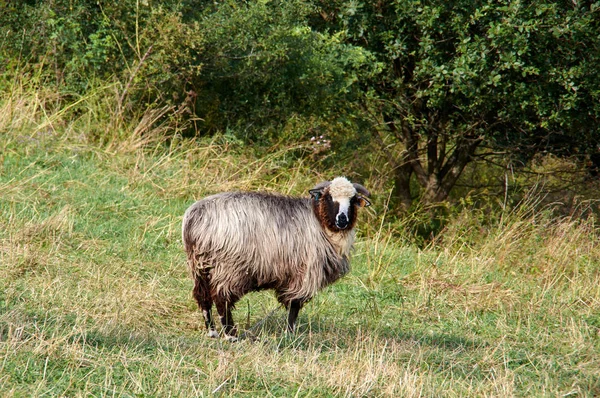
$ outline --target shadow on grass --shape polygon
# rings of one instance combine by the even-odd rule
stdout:
[[[393,341],[399,344],[407,345],[426,346],[453,351],[459,350],[472,351],[487,347],[488,343],[449,333],[436,333],[406,326],[395,327],[378,325],[376,319],[360,324],[350,324],[349,319],[317,314],[300,314],[297,331],[292,335],[286,331],[287,313],[282,307],[269,307],[270,312],[265,309],[263,313],[250,319],[239,317],[238,322],[240,340],[252,342],[276,342],[277,348],[312,349],[318,348],[323,351],[335,349],[347,349],[353,347],[361,340],[382,341]],[[202,324],[192,330],[183,330],[178,334],[176,328],[164,333],[154,329],[140,330],[132,330],[117,324],[108,327],[96,325],[93,320],[83,320],[74,314],[55,314],[13,307],[9,315],[6,307],[0,310],[0,314],[4,313],[3,322],[0,322],[0,341],[7,340],[9,331],[17,326],[22,329],[22,339],[26,336],[66,336],[70,342],[79,342],[98,349],[108,348],[129,347],[144,352],[160,349],[164,350],[226,346],[225,340],[208,338]]]
[[[393,341],[399,344],[424,346],[451,351],[476,351],[489,347],[489,343],[481,340],[472,339],[454,334],[438,333],[419,329],[409,330],[403,330],[389,326],[383,327],[366,324],[360,325],[336,322],[336,320],[325,317],[310,318],[300,315],[296,332],[292,334],[286,332],[286,313],[282,308],[268,314],[251,325],[246,324],[246,330],[242,329],[240,335],[251,340],[275,339],[278,343],[278,348],[286,347],[300,349],[309,347],[313,349],[317,343],[323,350],[338,349],[346,349],[352,347],[359,341],[366,339],[388,341]]]

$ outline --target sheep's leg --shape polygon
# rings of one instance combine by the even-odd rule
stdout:
[[[214,338],[218,337],[218,333],[216,332],[214,322],[212,318],[211,312],[213,303],[211,297],[208,283],[205,275],[200,275],[195,278],[195,285],[193,291],[193,295],[197,302],[199,307],[201,310],[204,317],[206,327],[208,331],[208,336]]]
[[[237,341],[237,328],[235,327],[231,311],[233,304],[229,301],[221,299],[215,299],[215,302],[218,313],[219,312],[221,323],[223,327],[226,339],[230,341]]]
[[[289,305],[288,323],[287,327],[287,331],[291,333],[295,331],[296,322],[299,312],[302,307],[302,302],[299,300],[292,300]]]

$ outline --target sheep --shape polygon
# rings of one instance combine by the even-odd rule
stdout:
[[[268,193],[248,192],[227,192],[209,196],[196,202],[187,209],[183,217],[182,238],[187,257],[187,266],[194,281],[193,296],[203,314],[209,337],[218,337],[211,313],[213,301],[218,312],[225,336],[230,341],[237,341],[237,331],[230,311],[239,299],[248,292],[266,289],[273,289],[279,302],[288,310],[287,331],[294,333],[298,312],[319,290],[339,279],[349,271],[349,255],[354,240],[357,209],[371,205],[367,198],[371,193],[363,186],[349,181],[342,176],[332,180],[320,183],[310,190],[310,198],[300,198]]]

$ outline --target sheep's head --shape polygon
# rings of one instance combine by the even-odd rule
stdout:
[[[351,230],[356,223],[357,211],[358,207],[365,207],[370,205],[370,202],[365,198],[371,195],[368,190],[360,184],[352,183],[344,177],[338,177],[330,181],[322,182],[309,191],[313,200],[313,208],[322,225],[332,231],[336,232],[344,230]]]

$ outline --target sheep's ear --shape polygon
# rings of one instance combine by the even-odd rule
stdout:
[[[357,196],[358,202],[358,206],[362,208],[362,207],[366,207],[371,206],[371,202],[364,197],[360,196]]]
[[[324,189],[330,185],[332,183],[329,181],[325,181],[318,184],[312,189],[308,190],[311,196],[314,200],[318,201],[323,193]]]
[[[323,189],[313,189],[309,190],[311,197],[313,200],[318,201],[323,192]]]
[[[355,188],[358,193],[364,196],[370,197],[371,195],[369,191],[362,185],[357,183],[353,183],[354,188]]]

